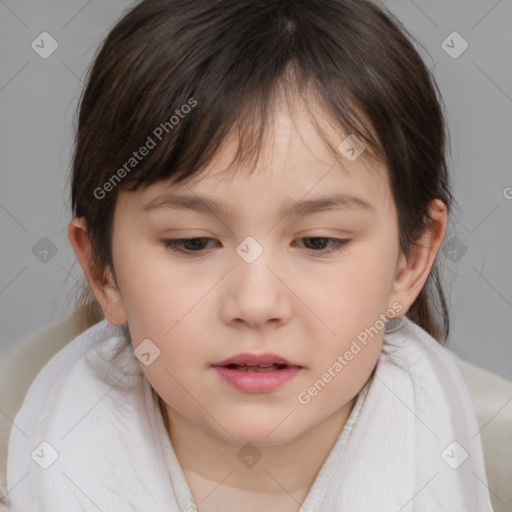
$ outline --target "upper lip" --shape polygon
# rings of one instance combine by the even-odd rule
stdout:
[[[289,366],[293,366],[302,367],[298,364],[290,361],[280,356],[270,353],[256,354],[246,353],[242,353],[212,364],[212,366],[218,367],[219,366],[226,366],[232,364],[238,365],[243,364],[250,366],[256,366],[260,364],[270,364],[274,363],[279,364],[283,364]]]

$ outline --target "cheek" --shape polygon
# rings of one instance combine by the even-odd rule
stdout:
[[[142,244],[125,251],[120,250],[116,266],[118,280],[131,331],[141,339],[153,336],[158,338],[169,332],[187,312],[197,300],[197,293],[192,282],[187,282],[183,272],[180,272],[178,267],[171,265],[162,248],[158,247],[144,246]]]
[[[372,344],[362,345],[356,350],[348,352],[352,354],[350,362],[346,358],[346,352],[338,350],[340,358],[334,358],[328,366],[312,380],[310,388],[304,390],[311,398],[311,402],[318,410],[319,414],[334,413],[356,396],[371,374],[379,357],[381,345],[376,337]]]
[[[374,294],[361,291],[355,294],[350,284],[336,288],[338,301],[327,304],[331,314],[326,316],[329,329],[317,323],[317,329],[310,328],[315,345],[315,361],[306,380],[306,386],[312,386],[302,390],[308,394],[311,388],[311,402],[319,414],[333,413],[341,406],[355,396],[370,376],[380,355],[385,322],[380,315],[385,314],[385,306]]]
[[[325,280],[324,285],[313,294],[305,295],[311,305],[316,304],[312,308],[322,321],[312,315],[309,329],[316,341],[319,359],[323,367],[314,369],[318,372],[324,372],[336,361],[337,357],[346,353],[350,359],[337,376],[337,382],[344,381],[350,386],[349,382],[362,383],[360,379],[369,375],[379,355],[385,326],[384,316],[387,310],[395,262],[395,255],[392,245],[380,244],[369,244],[352,257],[347,259],[346,264],[338,266],[336,279]]]
[[[202,341],[204,337],[204,317],[211,306],[207,299],[198,301],[204,294],[207,283],[202,279],[193,279],[178,265],[172,265],[163,248],[141,244],[124,251],[120,242],[116,265],[117,275],[127,315],[132,342],[135,348],[144,340],[149,339],[155,345],[159,355],[151,365],[142,367],[148,379],[157,391],[162,389],[167,393],[180,385],[171,377],[173,376],[180,382],[186,380],[189,369],[200,361],[206,364]]]
[[[367,310],[371,310],[375,306],[387,301],[394,275],[398,255],[398,251],[394,243],[394,238],[385,238],[384,233],[379,233],[377,237],[361,245],[360,249],[351,259],[342,279],[343,283],[352,296],[354,301],[365,302]]]
[[[197,379],[197,372],[206,370],[210,363],[208,354],[205,349],[204,330],[199,329],[202,324],[192,313],[186,316],[186,311],[180,312],[179,316],[175,314],[164,315],[150,310],[146,304],[144,311],[138,311],[138,315],[130,325],[130,331],[134,348],[144,339],[149,338],[154,345],[150,345],[158,356],[147,366],[141,365],[144,374],[157,393],[168,403],[175,404],[179,409],[181,403],[187,405],[190,400],[189,390],[194,389],[194,393],[202,393],[208,391],[200,389],[204,384],[201,379]]]
[[[380,314],[385,314],[391,289],[392,274],[394,267],[390,260],[386,260],[384,255],[381,260],[370,255],[366,258],[361,258],[352,264],[340,268],[337,278],[326,281],[321,291],[316,293],[313,298],[309,292],[310,301],[317,304],[318,317],[325,319],[326,326],[321,327],[331,338],[346,339],[347,335],[354,336],[362,329],[371,325],[378,319]]]

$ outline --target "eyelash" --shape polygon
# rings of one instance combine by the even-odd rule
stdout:
[[[164,239],[161,241],[165,248],[177,253],[187,255],[193,255],[196,253],[200,253],[203,251],[192,251],[179,248],[179,244],[180,244],[192,241],[203,240],[214,240],[206,237],[194,237],[196,238],[180,239]],[[330,254],[334,252],[343,250],[348,244],[351,241],[347,239],[340,239],[328,237],[305,237],[300,240],[326,240],[334,243],[333,244],[330,249],[318,251],[319,250],[308,249],[314,253],[325,254]]]

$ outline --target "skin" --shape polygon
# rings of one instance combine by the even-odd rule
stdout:
[[[447,210],[441,200],[431,203],[432,224],[407,259],[399,251],[397,214],[384,165],[370,164],[363,158],[335,162],[300,106],[292,114],[285,108],[276,109],[272,141],[252,176],[241,171],[234,177],[225,173],[236,146],[230,138],[195,183],[170,186],[164,181],[136,193],[120,192],[114,214],[113,259],[117,284],[109,268],[100,278],[92,272],[91,248],[84,219],[76,218],[69,223],[68,236],[91,287],[109,322],[118,325],[128,321],[134,348],[148,337],[162,352],[150,366],[141,366],[151,384],[164,400],[170,423],[169,436],[200,511],[254,510],[298,510],[343,427],[358,395],[375,366],[382,346],[383,329],[306,405],[298,402],[298,393],[308,390],[364,330],[395,305],[404,316],[425,283],[446,232]],[[273,352],[303,366],[298,376],[272,391],[264,393],[241,392],[222,381],[210,364],[242,352]],[[315,198],[337,192],[356,195],[368,201],[374,209],[344,208],[295,216],[278,213],[284,202]],[[160,207],[144,213],[144,206],[169,192],[208,197],[226,203],[226,216]],[[203,246],[185,245],[190,255],[177,254],[162,244],[163,239],[211,237]],[[249,235],[263,247],[263,253],[252,263],[244,262],[235,249]],[[236,454],[248,441],[256,445],[262,458],[252,467],[245,467]],[[326,254],[332,243],[321,237],[351,240],[345,247]],[[338,145],[346,135],[324,125],[326,131]]]

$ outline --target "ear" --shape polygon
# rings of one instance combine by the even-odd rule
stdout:
[[[446,205],[440,200],[436,199],[431,204],[429,209],[431,219],[425,232],[414,245],[408,258],[401,253],[397,264],[391,297],[390,304],[397,302],[403,306],[400,316],[406,314],[425,284],[427,280],[445,236],[446,230],[448,213]]]
[[[72,218],[68,226],[68,236],[77,258],[84,272],[90,287],[101,307],[107,320],[114,325],[121,325],[127,321],[126,315],[120,292],[110,268],[107,268],[100,276],[94,266],[94,262],[93,258],[94,252],[92,244],[87,231],[86,221],[84,217],[78,218]]]

